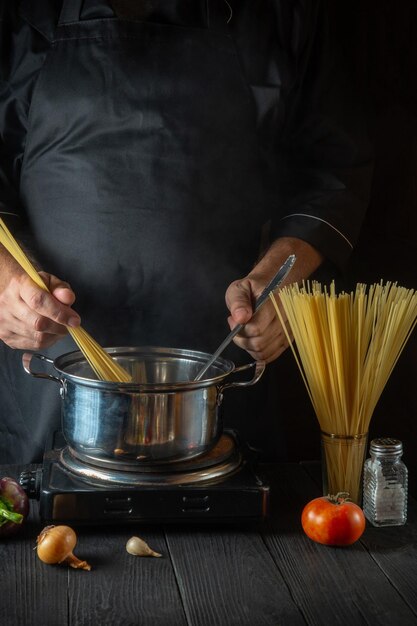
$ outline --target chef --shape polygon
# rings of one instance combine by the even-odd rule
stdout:
[[[48,382],[31,379],[21,368],[21,350],[36,350],[53,357],[76,349],[65,328],[82,324],[102,346],[155,345],[213,351],[236,323],[248,323],[235,340],[236,359],[262,359],[272,363],[288,345],[272,307],[267,305],[252,319],[252,303],[288,256],[293,252],[298,257],[287,283],[310,277],[321,266],[342,270],[357,240],[367,203],[368,149],[361,139],[355,104],[334,57],[326,51],[328,30],[320,1],[188,0],[2,0],[1,6],[0,145],[0,213],[34,260],[52,294],[40,290],[0,246],[0,462],[40,461],[48,432],[59,427],[61,401]],[[243,425],[249,419],[240,403],[239,420]]]

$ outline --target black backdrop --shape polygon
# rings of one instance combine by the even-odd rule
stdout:
[[[349,45],[363,92],[367,99],[367,114],[369,130],[375,153],[375,166],[371,201],[359,245],[352,259],[350,270],[351,278],[369,282],[381,279],[393,280],[409,288],[417,288],[417,1],[406,0],[396,3],[387,0],[378,2],[364,2],[356,15],[350,15],[354,37]],[[371,436],[387,435],[403,439],[405,452],[404,459],[410,470],[410,490],[415,496],[417,491],[417,330],[415,330],[392,375],[376,409],[371,424]]]

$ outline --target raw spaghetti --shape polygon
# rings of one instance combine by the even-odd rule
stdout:
[[[357,284],[354,292],[336,294],[334,282],[329,289],[316,282],[300,285],[295,284],[284,287],[279,291],[279,297],[294,339],[293,345],[280,310],[272,294],[271,299],[291,347],[320,425],[325,452],[330,490],[348,491],[354,501],[358,501],[363,458],[371,417],[384,388],[417,322],[417,293],[391,282],[374,284],[368,288],[363,284]]]
[[[69,332],[80,349],[93,370],[99,379],[112,382],[131,382],[131,375],[123,368],[81,327],[73,328],[67,327]],[[0,220],[0,242],[39,287],[47,291],[49,291],[41,277],[31,262],[7,227],[1,217]]]

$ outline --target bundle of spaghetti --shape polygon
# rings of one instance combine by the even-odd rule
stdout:
[[[335,460],[327,459],[328,468],[344,476],[344,482],[356,481],[355,472],[361,472],[361,466],[353,455],[361,455],[363,451],[358,443],[360,435],[368,433],[371,418],[377,403],[396,364],[417,322],[417,293],[391,282],[374,284],[369,287],[359,282],[353,292],[336,294],[335,283],[331,284],[329,289],[316,282],[295,284],[282,288],[279,293],[280,301],[294,339],[294,346],[280,310],[272,294],[271,299],[290,345],[323,433],[338,436],[326,447],[326,455],[335,454]],[[336,446],[336,440],[343,441],[343,437],[358,438],[349,454]]]
[[[80,326],[76,328],[66,327],[98,378],[105,381],[116,382],[131,382],[131,375],[116,361]],[[44,290],[49,291],[46,285],[30,260],[11,233],[2,219],[0,217],[0,242],[38,286]]]

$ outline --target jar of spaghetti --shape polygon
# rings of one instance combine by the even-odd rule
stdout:
[[[378,527],[402,525],[406,523],[407,515],[408,471],[402,460],[403,447],[402,442],[397,439],[387,438],[380,438],[371,440],[370,447],[370,457],[365,462],[363,480],[363,509],[366,517],[371,524]]]

